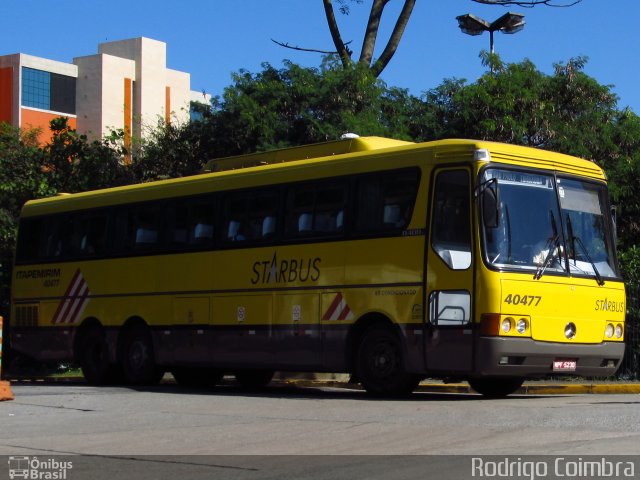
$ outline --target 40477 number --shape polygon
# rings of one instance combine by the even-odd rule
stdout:
[[[508,294],[504,300],[504,303],[516,305],[533,306],[538,306],[542,300],[542,296],[526,295],[512,294]]]

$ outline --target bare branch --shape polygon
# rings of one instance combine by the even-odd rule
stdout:
[[[373,74],[377,77],[385,68],[395,53],[406,28],[416,2],[416,0],[405,0],[402,10],[398,18],[391,36],[384,50],[372,69]]]
[[[330,51],[318,49],[307,48],[291,45],[287,42],[281,42],[271,38],[271,41],[280,46],[294,50],[308,52],[318,53],[331,55],[334,54],[339,53],[335,51]],[[352,42],[350,41],[344,44],[347,51],[350,55],[352,52],[347,46]]]
[[[342,63],[345,67],[351,64],[351,55],[346,45],[342,40],[333,9],[332,0],[323,0],[324,7],[328,25],[337,52],[341,59]]]
[[[560,8],[573,6],[581,2],[583,0],[530,0],[526,1],[506,0],[472,0],[473,2],[488,5],[513,6],[518,6],[526,8],[532,8],[538,5],[543,5]]]
[[[370,66],[373,55],[381,18],[384,9],[389,0],[374,0],[371,9],[362,46],[359,62],[367,66]]]

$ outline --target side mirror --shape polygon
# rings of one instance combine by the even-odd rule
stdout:
[[[486,228],[498,228],[500,218],[499,209],[500,202],[497,187],[495,184],[489,185],[483,189],[480,199],[481,207],[481,212],[483,223]]]
[[[613,230],[614,236],[617,240],[617,206],[611,206],[610,208],[611,218],[613,226]]]

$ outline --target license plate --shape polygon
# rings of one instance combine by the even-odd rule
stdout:
[[[571,372],[576,370],[577,366],[577,360],[569,359],[557,359],[553,361],[553,371],[558,372],[558,371],[567,372],[567,371]]]

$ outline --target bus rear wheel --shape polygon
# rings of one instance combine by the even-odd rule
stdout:
[[[108,346],[103,329],[100,327],[93,326],[81,333],[77,343],[77,359],[86,381],[92,385],[102,385],[111,383],[113,369],[109,362]]]
[[[182,386],[193,387],[212,387],[220,383],[223,377],[223,372],[219,370],[211,368],[195,367],[179,367],[171,370],[172,375],[178,384]]]
[[[357,352],[356,365],[356,375],[368,393],[377,396],[402,396],[410,394],[418,385],[421,379],[418,375],[411,374],[405,370],[402,345],[398,335],[391,328],[384,326],[375,326],[368,329],[364,334],[361,340]]]
[[[275,373],[273,370],[240,370],[235,373],[236,379],[241,386],[250,389],[258,389],[266,387],[271,381]]]
[[[129,384],[136,385],[157,385],[165,372],[157,366],[155,361],[152,338],[149,329],[145,326],[135,326],[124,333],[124,337],[122,349],[122,365],[125,379]]]
[[[493,398],[498,398],[505,397],[517,391],[522,385],[525,379],[517,377],[508,377],[504,378],[498,377],[488,377],[484,378],[476,378],[468,379],[468,382],[472,389],[486,397]]]

